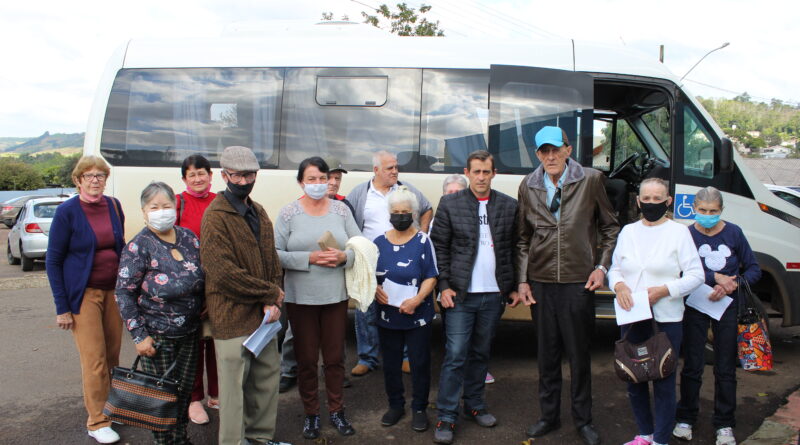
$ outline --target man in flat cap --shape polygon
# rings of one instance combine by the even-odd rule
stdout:
[[[274,445],[281,443],[273,440],[276,424],[280,359],[275,338],[256,356],[243,346],[243,341],[259,327],[264,316],[269,311],[269,321],[278,320],[284,295],[280,286],[282,271],[274,244],[273,226],[263,207],[249,198],[260,166],[253,152],[248,147],[232,146],[225,149],[220,159],[223,179],[227,186],[211,203],[205,213],[201,225],[201,261],[206,274],[206,303],[217,355],[218,379],[220,390],[220,414],[219,441],[220,445],[239,445],[247,442]]]

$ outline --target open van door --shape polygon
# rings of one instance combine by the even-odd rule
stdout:
[[[536,149],[534,139],[536,132],[544,126],[559,126],[565,131],[573,148],[572,157],[584,165],[591,165],[592,153],[593,99],[593,79],[590,75],[571,71],[503,65],[490,65],[489,106],[489,151],[494,155],[499,173],[527,174],[537,167],[539,163],[535,155]]]

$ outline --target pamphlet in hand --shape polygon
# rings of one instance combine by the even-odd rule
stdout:
[[[269,309],[265,314],[261,324],[243,343],[243,346],[252,352],[256,356],[258,356],[264,348],[275,336],[281,329],[282,326],[280,321],[268,322],[271,312]]]
[[[733,300],[730,296],[726,296],[716,301],[709,300],[709,297],[713,291],[713,288],[703,283],[690,294],[686,301],[686,305],[706,314],[719,321],[726,310]]]
[[[405,285],[394,282],[387,278],[384,281],[382,287],[388,297],[388,304],[399,308],[402,302],[417,295],[418,291],[416,286]]]
[[[630,311],[627,311],[620,306],[616,298],[614,300],[614,305],[616,316],[616,321],[618,325],[623,325],[632,323],[653,318],[647,291],[641,291],[632,293],[633,306]]]

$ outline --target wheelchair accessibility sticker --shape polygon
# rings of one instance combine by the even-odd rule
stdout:
[[[695,213],[693,208],[694,196],[693,194],[676,194],[675,202],[674,207],[674,219],[693,219]]]

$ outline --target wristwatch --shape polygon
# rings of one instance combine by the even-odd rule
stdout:
[[[606,267],[602,265],[597,265],[595,268],[595,270],[599,269],[600,270],[605,274],[607,275],[608,273],[608,271]]]

